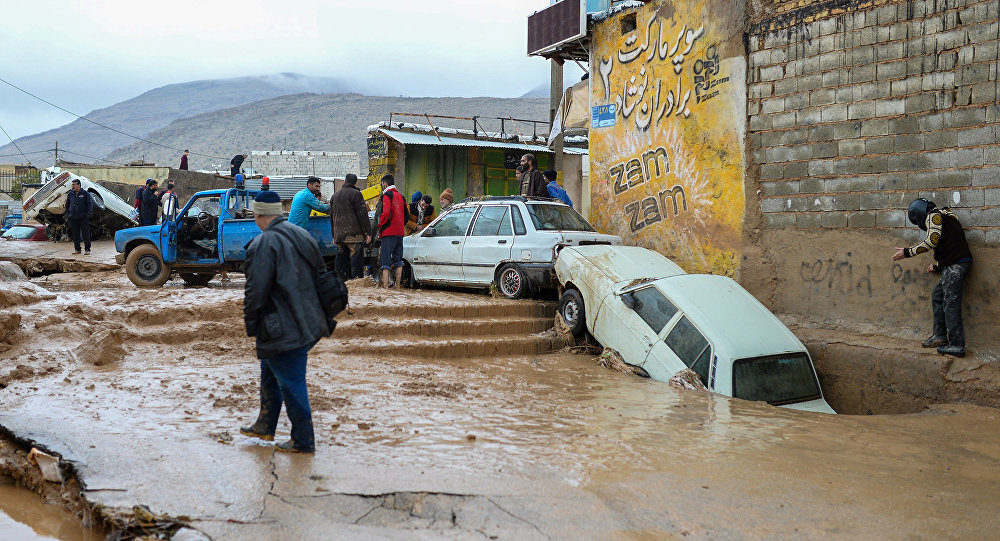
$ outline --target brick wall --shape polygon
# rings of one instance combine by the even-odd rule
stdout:
[[[879,230],[902,236],[908,243],[919,239],[920,231],[906,223],[905,208],[914,197],[923,196],[955,208],[972,244],[1000,246],[1000,107],[998,103],[998,1],[914,0],[906,2],[820,2],[826,11],[818,12],[815,5],[755,23],[749,37],[748,98],[749,142],[755,164],[759,165],[760,207],[768,228]]]

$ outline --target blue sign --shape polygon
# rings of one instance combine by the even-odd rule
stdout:
[[[616,122],[616,104],[593,106],[592,109],[592,128],[599,128],[603,127],[614,126]]]

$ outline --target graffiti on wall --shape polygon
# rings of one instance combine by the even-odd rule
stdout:
[[[712,0],[697,0],[671,10],[661,9],[666,2],[660,0],[602,21],[594,27],[591,72],[597,74],[591,85],[591,104],[594,110],[616,115],[614,121],[593,122],[590,132],[591,199],[606,210],[591,217],[600,230],[622,236],[626,242],[660,251],[689,271],[734,275],[738,267],[744,206],[745,62],[741,43],[723,35],[723,28],[734,28],[732,10],[712,9]]]

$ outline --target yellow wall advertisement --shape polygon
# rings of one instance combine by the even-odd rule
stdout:
[[[660,1],[617,14],[595,25],[590,67],[592,120],[590,134],[592,221],[601,231],[620,235],[627,244],[644,246],[670,257],[689,272],[709,272],[733,276],[738,269],[744,205],[746,95],[744,50],[740,30],[740,12],[728,1],[704,0],[683,2]]]

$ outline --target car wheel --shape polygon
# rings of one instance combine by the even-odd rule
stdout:
[[[497,276],[497,288],[502,294],[511,299],[518,299],[522,298],[527,294],[528,288],[527,278],[522,270],[516,265],[512,264],[508,264],[501,269]]]
[[[586,330],[586,319],[583,299],[579,291],[572,289],[566,289],[560,297],[559,307],[559,311],[574,336],[578,337],[583,336]]]
[[[196,286],[206,286],[217,274],[213,272],[202,272],[200,273],[180,273],[179,275],[186,284]]]
[[[413,274],[413,268],[408,262],[404,261],[404,268],[402,278],[407,288],[411,289],[415,289],[419,287],[419,284],[415,278]]]
[[[142,287],[155,287],[162,286],[169,278],[171,270],[169,266],[163,262],[158,250],[152,245],[144,244],[132,250],[127,257],[125,265],[128,278],[136,285]]]

